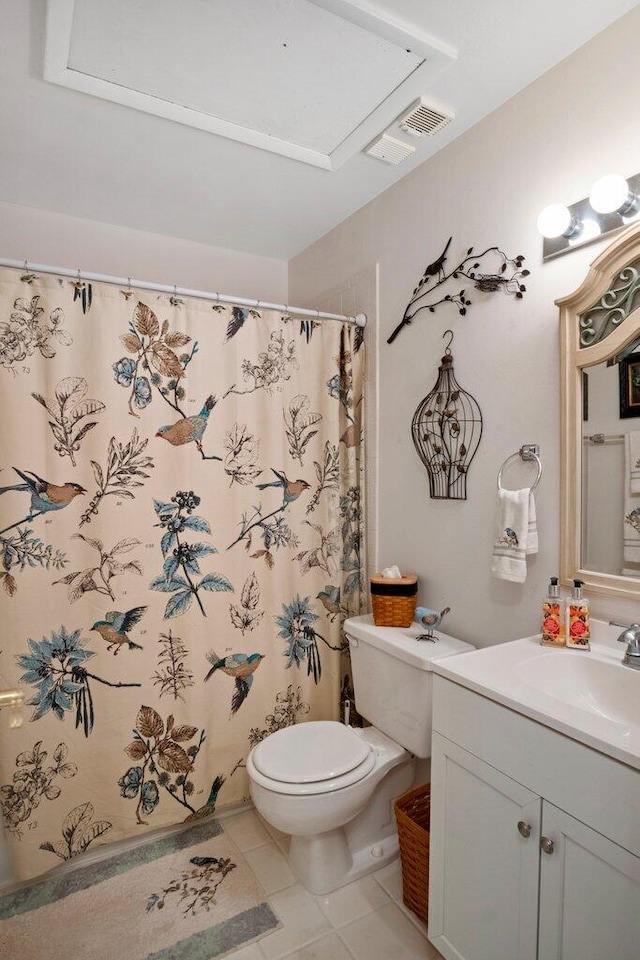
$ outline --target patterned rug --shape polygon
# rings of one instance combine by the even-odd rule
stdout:
[[[210,820],[174,835],[138,847],[93,864],[36,883],[0,898],[0,957],[28,960],[210,960],[221,956],[280,927],[280,923],[268,904],[254,875],[236,845],[224,833],[218,821]]]

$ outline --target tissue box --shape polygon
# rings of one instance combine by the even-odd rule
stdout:
[[[405,627],[410,626],[414,618],[417,600],[417,574],[406,574],[399,578],[385,578],[378,574],[371,577],[370,586],[374,622],[378,626],[388,626]]]

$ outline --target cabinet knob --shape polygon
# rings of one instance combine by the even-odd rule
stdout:
[[[526,822],[522,820],[518,822],[517,827],[520,834],[524,838],[528,838],[531,833],[531,826]]]
[[[554,848],[554,844],[553,840],[543,836],[540,840],[540,846],[543,852],[549,855],[553,854]]]

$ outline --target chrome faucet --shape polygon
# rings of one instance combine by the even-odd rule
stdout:
[[[627,643],[627,649],[624,657],[622,663],[632,668],[640,670],[640,624],[636,623],[629,625],[623,624],[616,621],[609,621],[610,625],[624,627],[623,631],[617,639],[618,642]]]

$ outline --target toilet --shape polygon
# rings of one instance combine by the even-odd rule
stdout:
[[[372,726],[361,730],[332,721],[312,721],[287,727],[269,736],[251,750],[247,762],[251,796],[258,813],[272,826],[291,837],[288,862],[301,883],[313,894],[326,894],[385,865],[397,856],[398,847],[392,801],[414,784],[416,758],[428,758],[431,752],[432,661],[473,649],[471,645],[442,633],[435,633],[432,640],[420,640],[425,628],[415,622],[408,628],[377,627],[370,615],[348,619],[344,626],[350,649],[356,707]]]

